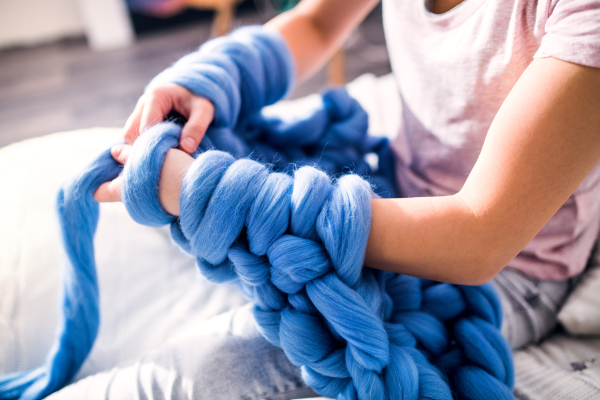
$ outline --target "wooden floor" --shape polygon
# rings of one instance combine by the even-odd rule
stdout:
[[[191,52],[210,37],[210,23],[206,22],[174,30],[141,36],[133,46],[125,49],[99,53],[91,51],[83,38],[26,49],[17,49],[0,52],[0,147],[25,139],[54,132],[98,126],[115,127],[123,125],[149,80],[184,54]],[[381,12],[378,8],[363,24],[346,43],[346,77],[352,79],[366,72],[382,75],[389,72],[390,68],[381,25]],[[298,97],[321,90],[326,82],[325,73],[322,71],[313,78],[296,89],[292,97]],[[237,26],[263,22],[255,12],[246,12],[235,20]]]

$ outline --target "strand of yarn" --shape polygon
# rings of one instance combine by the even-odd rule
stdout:
[[[246,158],[237,160],[227,152],[207,151],[198,156],[184,178],[180,202],[181,215],[178,219],[159,213],[145,214],[131,211],[145,209],[146,199],[139,195],[138,187],[155,188],[160,168],[147,174],[156,156],[151,150],[160,137],[168,137],[170,142],[177,144],[177,128],[163,127],[163,131],[148,132],[132,150],[135,162],[125,167],[123,190],[124,203],[139,223],[150,225],[170,223],[174,239],[195,258],[202,274],[214,282],[236,282],[255,304],[254,313],[260,330],[267,339],[284,350],[290,361],[301,367],[304,380],[320,394],[341,399],[450,399],[454,397],[472,399],[512,399],[511,387],[514,381],[510,350],[499,332],[501,321],[500,306],[491,286],[470,287],[440,283],[364,268],[362,262],[370,229],[372,189],[369,183],[355,174],[347,174],[334,181],[317,168],[305,166],[294,171],[293,176],[271,171],[264,165]]]
[[[77,372],[90,352],[98,331],[99,323],[99,298],[93,242],[99,215],[99,205],[92,196],[101,183],[115,179],[122,170],[110,155],[110,150],[106,150],[84,169],[63,183],[57,197],[56,208],[60,225],[62,244],[67,256],[62,268],[62,293],[61,308],[55,341],[43,365],[31,371],[16,372],[0,377],[0,399],[41,399],[66,385]]]
[[[291,362],[301,366],[304,380],[322,395],[344,399],[449,398],[510,398],[513,379],[510,352],[499,332],[501,315],[498,300],[490,286],[466,287],[436,283],[361,267],[369,231],[371,185],[356,174],[345,175],[334,182],[322,170],[298,164],[315,165],[333,175],[351,170],[369,177],[382,194],[394,195],[393,165],[387,141],[366,136],[367,115],[342,89],[326,93],[319,108],[293,116],[275,117],[259,111],[286,93],[290,83],[289,52],[281,51],[282,38],[262,30],[208,44],[158,76],[149,87],[170,76],[197,94],[210,98],[215,105],[215,122],[201,144],[194,163],[185,177],[180,202],[181,218],[174,218],[162,210],[156,193],[164,154],[178,143],[181,128],[173,123],[161,123],[139,137],[124,171],[123,200],[132,218],[151,227],[170,223],[174,240],[197,259],[199,270],[214,282],[236,281],[254,302],[256,320],[266,338],[284,349]],[[67,384],[82,364],[95,339],[99,322],[98,297],[92,240],[99,212],[92,195],[101,182],[114,178],[121,169],[106,151],[63,187],[59,195],[58,209],[68,261],[64,274],[64,308],[57,339],[45,365],[31,372],[16,373],[0,378],[0,398],[39,399]],[[378,154],[378,165],[373,169],[363,160],[366,153]],[[272,162],[270,170],[263,164],[244,157]],[[263,57],[270,62],[257,63],[251,56]],[[278,72],[267,73],[263,70],[275,66]]]
[[[331,90],[323,94],[322,102],[309,109],[298,109],[283,116],[265,112],[265,106],[272,104],[287,95],[293,86],[296,71],[292,56],[285,42],[278,32],[256,26],[240,28],[227,36],[214,39],[202,45],[197,52],[184,56],[172,66],[159,74],[148,84],[147,92],[165,83],[175,83],[186,88],[196,95],[209,99],[214,105],[215,115],[206,139],[201,142],[198,152],[214,148],[229,152],[236,158],[244,157],[250,154],[261,161],[272,164],[279,169],[286,169],[292,162],[295,166],[310,165],[318,161],[318,166],[331,175],[349,171],[362,176],[369,176],[379,195],[386,197],[393,196],[396,192],[392,153],[387,138],[367,136],[368,117],[358,102],[347,95],[345,89]],[[366,161],[364,155],[369,153],[378,155],[378,169],[374,170]],[[332,120],[337,123],[328,126]]]
[[[93,198],[93,194],[101,183],[114,179],[122,170],[106,150],[83,170],[66,180],[59,191],[56,207],[61,228],[62,240],[67,257],[63,270],[63,298],[55,342],[47,357],[46,363],[32,371],[17,372],[0,377],[0,399],[40,399],[65,386],[74,377],[89,353],[97,334],[99,323],[98,294],[93,247],[93,238],[98,217],[98,204]],[[343,89],[334,89],[323,94],[321,103],[317,108],[298,110],[298,115],[275,116],[271,115],[255,116],[245,132],[238,134],[228,128],[211,126],[195,155],[209,148],[219,148],[241,157],[251,156],[256,159],[276,161],[271,165],[272,170],[291,171],[299,165],[317,165],[334,175],[353,169],[360,169],[364,175],[371,173],[372,183],[380,186],[382,195],[394,195],[393,170],[381,167],[375,172],[364,160],[363,150],[378,155],[380,166],[392,165],[392,158],[387,140],[383,138],[372,138],[366,134],[367,114]],[[162,215],[163,221],[151,225],[163,225],[173,218],[163,211],[153,192],[158,184],[158,173],[167,150],[177,145],[181,128],[173,123],[162,123],[141,137],[153,140],[148,150],[153,168],[139,168],[140,176],[151,171],[156,180],[152,186],[147,188],[134,184],[136,195],[147,199],[148,203],[136,209],[128,203],[128,210],[135,219],[136,213]],[[341,126],[351,135],[347,141],[338,140],[339,155],[331,151],[331,157],[324,156],[325,152],[316,150],[321,146],[325,147],[330,138],[342,132]],[[308,142],[295,125],[299,125],[314,136],[314,143]],[[181,236],[179,227],[173,225],[172,230],[175,239]],[[135,165],[136,153],[131,156],[128,165]],[[267,138],[276,138],[276,145],[268,145]],[[126,180],[126,186],[136,179]],[[158,137],[151,132],[161,132]],[[282,146],[287,140],[289,147]]]

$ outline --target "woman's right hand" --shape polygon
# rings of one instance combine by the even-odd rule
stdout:
[[[133,112],[126,122],[124,138],[128,144],[133,144],[139,135],[148,127],[163,121],[166,116],[173,110],[182,115],[187,121],[183,128],[179,145],[180,149],[190,154],[196,150],[214,116],[214,107],[211,101],[195,95],[184,87],[173,83],[169,83],[152,88],[141,96]]]

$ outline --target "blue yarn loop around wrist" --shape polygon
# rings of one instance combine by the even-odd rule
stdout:
[[[396,195],[393,160],[387,139],[367,136],[368,118],[363,108],[342,89],[326,90],[317,106],[294,110],[279,116],[262,109],[288,93],[293,75],[293,63],[283,40],[272,32],[252,27],[204,44],[199,51],[181,59],[152,82],[176,82],[209,99],[215,104],[215,118],[194,156],[194,162],[183,178],[179,218],[163,211],[158,195],[160,173],[166,153],[177,146],[182,128],[173,122],[163,122],[149,129],[137,139],[124,169],[106,151],[62,185],[56,203],[67,260],[63,270],[63,301],[56,341],[44,365],[32,371],[13,373],[0,378],[0,399],[41,399],[69,383],[84,362],[96,338],[99,324],[98,292],[93,243],[99,212],[93,194],[99,185],[123,173],[122,198],[129,213],[136,222],[151,226],[170,224],[173,240],[195,259],[200,272],[212,282],[234,282],[253,301],[256,323],[267,340],[282,348],[291,362],[301,367],[303,380],[322,395],[342,399],[511,399],[514,376],[510,350],[500,333],[501,307],[491,284],[474,287],[435,282],[363,267],[363,258],[370,230],[372,197]],[[376,154],[376,166],[365,162],[366,154]]]

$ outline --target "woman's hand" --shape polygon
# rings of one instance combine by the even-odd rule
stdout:
[[[209,100],[195,95],[183,87],[175,84],[165,84],[151,89],[140,97],[135,109],[126,123],[124,138],[129,145],[116,145],[111,150],[111,154],[115,160],[122,164],[126,164],[132,145],[145,128],[163,121],[166,115],[175,110],[188,120],[182,130],[179,146],[181,150],[172,149],[167,152],[160,176],[159,191],[159,199],[166,212],[173,215],[179,215],[179,200],[182,178],[193,161],[190,155],[196,150],[214,116],[214,107]],[[102,184],[94,194],[95,199],[100,202],[112,202],[121,201],[121,175],[112,181]]]
[[[189,154],[193,153],[197,148],[214,116],[214,106],[209,100],[195,95],[180,85],[170,83],[154,87],[141,96],[133,112],[126,122],[124,138],[128,144],[133,144],[139,135],[148,127],[163,121],[166,116],[173,110],[182,115],[187,121],[183,128],[179,148]]]
[[[165,211],[174,216],[179,215],[179,200],[183,178],[186,172],[194,160],[191,156],[180,150],[176,149],[170,149],[166,154],[163,166],[161,171],[159,185],[159,199]],[[120,176],[112,181],[102,184],[94,194],[94,198],[100,202],[112,202],[121,201],[121,186],[122,178]],[[122,164],[126,163],[132,147],[129,145],[116,145],[111,149],[111,153],[114,159]]]

